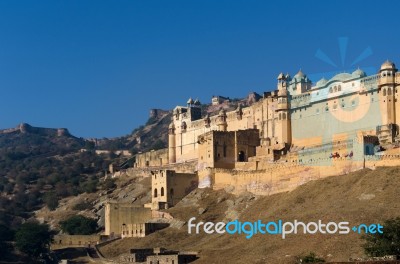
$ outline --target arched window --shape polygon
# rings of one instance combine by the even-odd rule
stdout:
[[[383,96],[386,96],[386,89],[383,89]]]
[[[241,150],[238,154],[238,161],[240,162],[244,162],[245,160],[245,153],[242,151]]]
[[[161,196],[164,196],[164,187],[161,187]]]
[[[338,86],[338,91],[341,91],[341,85]]]
[[[157,188],[155,188],[154,191],[154,197],[157,197],[158,196],[157,192]]]
[[[331,87],[330,86],[329,92],[332,93],[333,92],[333,88]]]
[[[337,86],[334,87],[334,92],[337,92]]]
[[[391,88],[388,88],[388,95],[392,95],[392,91]]]
[[[282,119],[283,118],[285,121],[286,117],[286,113],[283,113]]]
[[[279,115],[279,120],[281,120],[282,116],[280,112]]]
[[[185,121],[184,120],[181,124],[181,130],[185,131],[187,129],[187,125]]]

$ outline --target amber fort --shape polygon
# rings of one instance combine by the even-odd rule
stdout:
[[[142,206],[110,201],[105,205],[105,237],[143,237],[166,227],[173,217],[163,210],[174,206],[193,190],[199,188],[223,189],[234,194],[248,192],[257,195],[270,195],[276,193],[290,191],[309,181],[331,176],[342,175],[365,168],[374,169],[379,166],[400,166],[399,130],[400,120],[400,104],[399,98],[400,75],[394,63],[386,60],[375,75],[368,75],[361,69],[357,69],[350,73],[340,73],[329,79],[324,78],[314,83],[301,70],[293,76],[281,73],[277,77],[276,89],[259,95],[254,93],[250,100],[238,102],[234,107],[227,107],[230,98],[222,96],[213,96],[211,103],[213,111],[204,111],[199,100],[189,99],[184,106],[176,106],[173,110],[168,132],[168,148],[136,154],[133,158],[134,162],[132,167],[122,170],[111,167],[112,177],[140,177],[151,178],[151,202]],[[68,243],[75,243],[64,239]]]
[[[212,113],[202,113],[200,100],[189,99],[184,106],[176,106],[173,110],[173,115],[169,128],[168,148],[136,155],[136,160],[131,170],[147,173],[152,177],[153,197],[152,208],[161,208],[174,205],[187,191],[197,187],[210,187],[216,189],[229,187],[233,192],[247,191],[264,195],[290,190],[310,180],[328,176],[344,174],[364,167],[388,166],[400,164],[398,144],[399,139],[400,107],[398,100],[400,80],[400,74],[393,62],[387,61],[380,66],[378,73],[369,76],[361,69],[357,69],[350,73],[340,73],[329,79],[324,78],[314,83],[301,70],[293,76],[281,73],[277,77],[277,85],[275,90],[263,93],[260,97],[247,105],[238,104],[236,109],[227,110],[222,107]],[[212,105],[216,106],[228,98],[220,96],[213,96]]]

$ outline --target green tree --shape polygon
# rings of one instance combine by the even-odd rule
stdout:
[[[310,252],[308,255],[302,256],[297,258],[297,263],[319,263],[324,262],[326,261],[322,258],[317,257],[317,256],[314,252]]]
[[[90,150],[94,150],[95,148],[95,143],[92,141],[87,141],[89,140],[85,141],[85,147],[83,148]]]
[[[98,180],[87,180],[86,182],[82,182],[81,187],[82,191],[88,193],[94,193],[98,190],[97,189]]]
[[[92,234],[96,232],[98,227],[97,222],[96,220],[79,215],[76,215],[71,217],[64,221],[60,221],[60,226],[62,231],[71,235],[88,235]]]
[[[135,155],[139,152],[138,151],[135,147],[133,147],[128,151],[132,154],[130,155]]]
[[[6,194],[11,194],[13,192],[14,188],[14,187],[13,183],[7,183],[4,187],[4,192],[8,193]]]
[[[3,241],[12,241],[14,237],[14,232],[7,226],[3,224],[0,224],[0,239]]]
[[[72,209],[75,210],[80,211],[89,210],[87,209],[92,209],[93,207],[91,203],[90,202],[86,202],[84,201],[79,203],[78,203],[74,205]]]
[[[50,243],[52,242],[53,234],[49,229],[49,226],[46,224],[41,224],[33,222],[28,222],[23,224],[22,224],[15,234],[15,238],[16,246],[20,251],[26,254],[31,258],[38,259],[43,253],[47,253]]]
[[[384,233],[367,234],[362,237],[366,242],[363,246],[366,254],[373,257],[378,257],[388,255],[400,255],[400,218],[396,218],[394,219],[390,219],[385,221],[383,225],[384,227]]]
[[[58,207],[59,203],[58,197],[57,196],[55,192],[47,192],[44,196],[44,198],[43,199],[45,203],[49,210],[53,211]]]
[[[14,238],[14,233],[8,226],[1,224],[0,225],[0,259],[2,259],[2,255],[3,256],[9,253],[11,248],[10,244],[6,243],[8,241],[12,241]]]
[[[70,186],[62,182],[57,182],[55,186],[55,191],[57,196],[60,197],[64,198],[69,196],[70,194]]]
[[[115,179],[107,178],[102,184],[102,189],[107,190],[113,189],[117,187],[117,185],[115,183]]]
[[[81,162],[77,162],[73,164],[73,169],[72,167],[73,171],[77,174],[80,174],[84,172],[84,166]]]

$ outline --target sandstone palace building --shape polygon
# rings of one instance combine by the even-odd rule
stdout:
[[[292,77],[288,74],[278,74],[276,91],[267,92],[249,104],[238,103],[233,110],[225,108],[221,102],[230,98],[215,97],[212,104],[216,111],[204,113],[200,101],[189,99],[186,105],[175,107],[169,129],[168,149],[137,154],[134,169],[145,169],[152,170],[154,181],[153,197],[157,204],[160,199],[159,195],[163,193],[163,204],[174,204],[173,200],[180,181],[170,179],[159,181],[162,175],[176,175],[172,178],[184,177],[179,195],[195,182],[200,187],[224,188],[230,186],[237,191],[249,191],[261,194],[268,194],[292,189],[305,182],[322,177],[342,174],[365,167],[397,164],[400,117],[400,105],[399,96],[400,76],[394,63],[386,60],[375,75],[369,76],[359,68],[351,73],[340,73],[328,80],[323,78],[314,84],[301,70]],[[175,189],[168,188],[168,183],[173,184]]]

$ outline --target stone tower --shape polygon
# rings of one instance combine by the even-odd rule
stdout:
[[[227,131],[227,116],[225,110],[221,108],[221,110],[220,110],[217,118],[217,122],[218,130],[221,131]]]
[[[395,94],[395,74],[397,71],[395,64],[389,61],[385,61],[382,65],[379,72],[380,76],[379,82],[379,87],[380,93],[379,97],[381,102],[380,106],[382,115],[382,124],[388,124],[395,123],[395,102],[394,98]]]
[[[299,72],[295,75],[291,81],[292,87],[291,94],[296,95],[301,94],[305,92],[310,89],[311,89],[311,82],[308,78],[302,71],[303,70],[299,70]],[[284,79],[285,77],[285,84],[287,80],[288,81],[286,77],[281,74]]]
[[[188,115],[190,119],[190,121],[194,121],[200,119],[201,119],[201,104],[199,100],[197,98],[194,102],[190,97],[187,103],[188,111]]]
[[[287,81],[287,77],[281,73],[278,77],[278,82],[277,86],[278,90],[278,102],[276,110],[276,114],[278,115],[277,127],[276,129],[277,133],[277,137],[280,139],[280,143],[291,144],[291,126],[289,109],[288,100]]]
[[[175,126],[173,122],[172,122],[169,127],[168,133],[169,135],[169,140],[168,144],[169,148],[168,147],[169,159],[169,163],[175,163],[176,161],[176,143]]]
[[[378,127],[378,132],[380,136],[381,141],[386,134],[386,142],[393,142],[395,136],[398,132],[398,124],[396,124],[396,117],[395,94],[396,92],[395,77],[397,70],[394,63],[387,61],[381,65],[379,73],[379,78],[378,82],[380,107],[382,122],[382,126]]]

